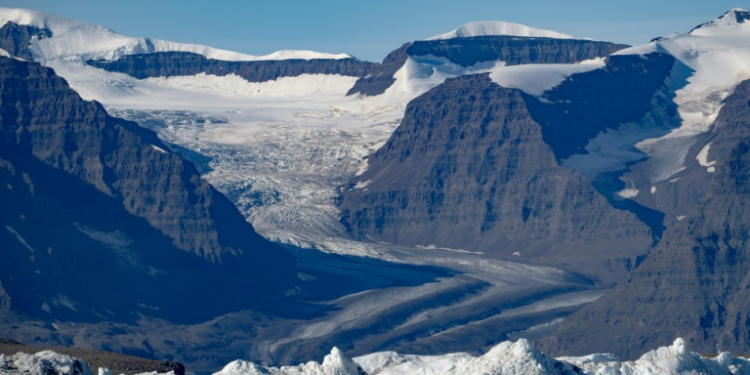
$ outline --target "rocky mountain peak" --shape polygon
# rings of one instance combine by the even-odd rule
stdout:
[[[735,8],[728,11],[718,18],[700,25],[691,30],[690,34],[696,34],[696,31],[700,32],[710,28],[723,27],[732,27],[741,26],[745,27],[746,21],[750,20],[750,11],[740,8]]]

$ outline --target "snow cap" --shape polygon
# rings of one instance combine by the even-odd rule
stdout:
[[[465,24],[450,32],[434,36],[426,40],[438,40],[467,37],[502,35],[528,37],[537,37],[563,39],[573,39],[573,36],[548,30],[534,28],[520,24],[500,21],[480,21]]]
[[[735,27],[739,26],[746,27],[750,27],[750,12],[740,8],[734,8],[718,18],[700,25],[691,30],[689,34],[700,35],[701,31],[709,28],[724,27]]]

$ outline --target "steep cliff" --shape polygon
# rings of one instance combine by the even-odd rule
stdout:
[[[8,52],[11,56],[15,56],[24,59],[31,60],[32,56],[29,48],[29,44],[32,39],[40,39],[52,36],[51,30],[46,29],[42,29],[32,26],[19,25],[9,22],[0,27],[0,48]]]
[[[263,82],[273,80],[282,77],[292,77],[304,74],[335,74],[347,76],[362,77],[373,72],[377,64],[366,62],[351,58],[345,59],[280,60],[270,61],[229,61],[210,59],[198,54],[187,52],[160,52],[156,53],[129,55],[114,61],[102,60],[88,61],[87,64],[112,72],[124,73],[139,79],[164,76],[165,77],[191,75],[202,73],[221,76],[231,74],[239,76],[250,82]]]
[[[369,158],[367,171],[353,180],[344,190],[340,207],[344,211],[343,222],[359,237],[414,246],[433,246],[474,251],[489,256],[554,265],[574,270],[607,282],[623,277],[633,264],[636,257],[645,253],[651,245],[649,229],[631,213],[613,208],[582,174],[558,165],[553,151],[543,140],[542,128],[529,113],[526,96],[519,90],[500,87],[484,74],[451,79],[411,102],[399,127],[386,144]]]
[[[747,220],[750,208],[750,82],[745,80],[726,101],[713,127],[714,135],[709,154],[710,160],[715,163],[712,185],[694,213],[666,231],[660,243],[620,287],[572,317],[563,325],[553,338],[545,341],[542,346],[553,354],[580,353],[594,349],[632,358],[645,348],[666,343],[677,337],[685,337],[698,352],[714,353],[724,351],[743,353],[750,351],[750,278],[747,273],[750,256],[750,225]]]
[[[381,94],[395,82],[394,75],[404,64],[409,57],[418,60],[427,59],[443,59],[460,67],[467,68],[484,63],[490,63],[490,67],[496,62],[502,62],[506,65],[516,65],[538,63],[552,63],[556,64],[571,63],[606,56],[627,47],[626,45],[578,39],[565,39],[541,38],[498,35],[489,36],[464,37],[439,40],[416,41],[409,43],[390,53],[371,75],[359,79],[347,95],[358,94],[369,96]]]
[[[192,164],[167,151],[154,134],[133,123],[110,117],[100,104],[83,100],[49,69],[39,65],[9,58],[0,58],[0,176],[2,183],[0,225],[0,238],[5,258],[0,264],[0,278],[11,299],[13,310],[34,316],[44,316],[56,307],[62,309],[54,315],[61,319],[132,319],[135,311],[182,321],[207,318],[234,309],[258,306],[260,297],[276,294],[291,287],[296,280],[294,258],[258,235],[227,198],[202,179]],[[234,296],[228,285],[250,288],[241,296]]]

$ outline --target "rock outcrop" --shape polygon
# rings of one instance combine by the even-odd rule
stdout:
[[[501,61],[508,65],[516,65],[536,63],[547,64],[558,64],[579,62],[584,60],[607,56],[629,46],[607,42],[578,39],[566,39],[544,38],[509,36],[478,36],[474,37],[419,41],[413,42],[406,52],[411,56],[425,56],[429,55],[444,58],[453,63],[466,67],[489,61]]]
[[[714,353],[720,351],[750,353],[750,278],[747,273],[750,256],[750,225],[747,220],[750,214],[750,82],[745,80],[726,100],[718,118],[713,126],[714,136],[710,150],[710,159],[716,161],[712,184],[704,199],[694,213],[666,231],[662,240],[641,265],[633,271],[628,281],[569,319],[553,337],[543,342],[543,347],[553,354],[578,354],[592,350],[605,351],[632,358],[645,348],[668,343],[676,337],[684,337],[699,352]]]
[[[110,117],[99,103],[83,101],[54,71],[38,64],[0,57],[0,203],[0,246],[4,251],[0,269],[0,281],[13,301],[12,310],[42,319],[52,312],[57,319],[86,320],[133,320],[140,313],[181,321],[208,319],[219,314],[262,305],[259,298],[279,293],[293,286],[296,280],[295,259],[257,234],[227,198],[202,179],[193,164],[166,150],[155,134],[133,123]],[[238,297],[232,290],[239,285],[249,289]]]
[[[395,82],[394,75],[404,64],[408,58],[421,59],[444,59],[459,66],[466,68],[485,63],[503,62],[507,65],[515,65],[537,63],[573,63],[609,55],[628,46],[619,44],[578,39],[562,39],[507,36],[479,36],[475,37],[457,38],[439,40],[416,41],[406,44],[389,54],[380,65],[368,76],[359,79],[348,93],[348,95],[359,94],[370,96],[382,94]]]
[[[344,212],[343,221],[353,233],[361,238],[413,246],[433,246],[479,252],[487,256],[549,264],[574,270],[606,282],[611,282],[623,277],[635,263],[635,258],[646,253],[651,245],[650,230],[631,213],[613,208],[582,174],[559,166],[552,149],[543,141],[542,127],[532,118],[527,105],[528,98],[519,90],[500,87],[483,74],[451,79],[411,102],[399,127],[385,145],[369,158],[367,171],[353,180],[344,190],[340,206]]]
[[[29,46],[32,39],[40,39],[53,36],[49,29],[41,29],[33,26],[19,25],[12,22],[6,22],[0,29],[0,49],[4,50],[13,56],[28,60],[32,60],[32,55]]]
[[[124,56],[115,61],[101,60],[94,60],[86,62],[90,65],[112,72],[124,73],[139,79],[154,77],[164,77],[193,75],[201,73],[220,76],[235,74],[250,82],[263,82],[277,79],[283,77],[292,77],[304,74],[334,74],[347,76],[362,77],[373,72],[377,64],[350,58],[344,59],[280,60],[258,61],[229,61],[210,59],[198,54],[187,52],[157,52],[159,53],[141,54]]]

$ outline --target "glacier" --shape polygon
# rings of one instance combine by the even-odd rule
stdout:
[[[395,83],[382,94],[375,96],[347,95],[357,78],[331,74],[306,74],[259,83],[249,82],[236,75],[217,76],[203,73],[197,75],[140,79],[96,68],[85,63],[89,59],[113,60],[129,54],[171,51],[193,52],[212,59],[239,61],[290,59],[343,59],[351,56],[303,51],[282,51],[266,56],[253,56],[196,45],[124,36],[105,27],[34,11],[0,8],[0,25],[9,22],[51,29],[52,37],[30,41],[33,60],[55,69],[84,99],[100,101],[112,115],[135,121],[152,130],[176,152],[181,148],[200,154],[207,161],[203,177],[232,199],[260,234],[274,241],[337,253],[384,258],[382,246],[351,241],[346,230],[339,221],[340,213],[335,203],[341,186],[367,166],[367,157],[382,146],[399,124],[408,102],[450,78],[461,75],[491,72],[496,82],[537,95],[552,88],[569,75],[602,67],[603,59],[575,64],[521,66],[505,67],[501,60],[463,67],[433,56],[408,57],[405,64],[394,75]],[[465,25],[454,31],[455,36],[493,35],[497,34],[560,38],[571,36],[504,22],[479,22]],[[527,73],[535,73],[535,79],[526,79]]]

